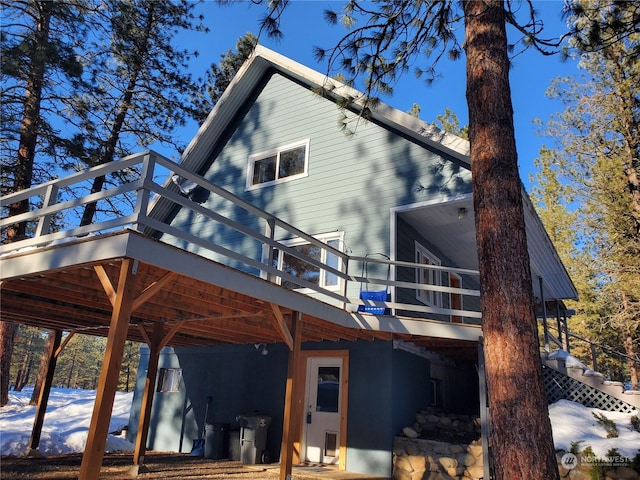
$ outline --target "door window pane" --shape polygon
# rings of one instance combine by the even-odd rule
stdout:
[[[318,375],[317,396],[316,411],[327,412],[339,412],[339,398],[340,376],[340,367],[318,367]]]

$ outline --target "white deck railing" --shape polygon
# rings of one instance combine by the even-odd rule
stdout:
[[[445,320],[458,317],[469,323],[479,323],[480,314],[478,310],[429,306],[418,301],[410,302],[361,300],[359,294],[364,281],[389,290],[391,299],[414,297],[417,290],[440,292],[441,296],[476,299],[469,304],[478,305],[479,290],[400,281],[384,277],[375,278],[352,275],[353,270],[360,272],[364,261],[400,269],[431,269],[475,278],[477,284],[478,272],[473,270],[351,256],[334,248],[154,152],[148,151],[1,197],[3,217],[0,221],[3,241],[9,226],[25,222],[29,238],[0,245],[0,255],[27,248],[37,248],[88,235],[100,235],[126,229],[130,229],[193,252],[204,257],[259,275],[273,282],[293,284],[324,301],[346,309],[356,309],[361,306],[384,308],[386,313]],[[219,240],[203,238],[166,220],[175,209],[191,212],[200,219],[220,226],[256,246],[256,254],[252,256],[244,250],[238,251]],[[339,287],[330,289],[281,270],[271,261],[274,250],[280,250],[297,259],[309,268],[337,278]],[[337,267],[326,264],[278,240],[299,238],[335,257]],[[117,174],[128,177],[129,181],[95,193],[89,192],[94,178]],[[239,223],[207,207],[214,195],[218,206],[221,202],[251,218],[250,222]],[[175,175],[187,182],[207,193],[209,200],[199,204],[169,179]],[[79,227],[79,221],[86,206],[97,201],[97,212],[92,224]],[[33,210],[7,218],[9,205],[28,199]]]

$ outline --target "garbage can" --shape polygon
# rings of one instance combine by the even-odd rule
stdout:
[[[239,416],[240,426],[240,451],[241,463],[246,464],[263,464],[270,463],[270,455],[266,448],[268,428],[271,422],[271,417],[260,414],[248,414]]]
[[[229,424],[219,423],[214,424],[205,424],[205,434],[204,457],[210,459],[222,459],[227,458],[228,450],[228,440]]]

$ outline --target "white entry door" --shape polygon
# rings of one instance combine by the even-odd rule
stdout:
[[[305,403],[302,460],[306,462],[324,464],[338,464],[339,460],[341,405],[343,365],[341,357],[310,357],[307,362]]]

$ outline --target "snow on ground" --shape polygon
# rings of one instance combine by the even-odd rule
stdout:
[[[640,450],[640,433],[633,429],[631,423],[631,417],[640,415],[640,412],[628,413],[610,412],[586,407],[581,404],[565,400],[561,400],[549,406],[549,412],[552,424],[554,442],[556,449],[570,450],[572,442],[580,441],[580,451],[590,445],[595,455],[600,458],[607,456],[610,449],[617,448],[620,455],[632,459]],[[616,423],[617,431],[619,436],[615,438],[607,438],[605,428],[597,423],[594,413],[601,414]]]
[[[581,441],[580,446],[581,450],[590,445],[597,457],[605,457],[611,448],[617,448],[620,455],[633,458],[640,448],[640,433],[631,429],[631,417],[640,413],[628,414],[604,411],[585,407],[578,403],[562,400],[553,404],[549,408],[553,431],[554,442],[557,449],[570,450],[572,442]],[[51,392],[40,443],[40,451],[46,455],[53,455],[80,452],[84,450],[96,392],[92,390],[78,390],[54,388]],[[10,392],[10,402],[0,409],[0,455],[23,455],[28,445],[35,415],[35,406],[28,406],[32,388],[26,388],[21,392]],[[133,394],[118,392],[116,396],[109,431],[119,430],[128,423],[130,409]],[[593,412],[603,414],[617,424],[619,438],[607,439],[604,427],[598,425]],[[109,435],[105,452],[133,451],[134,445],[123,438]]]
[[[43,425],[39,449],[45,456],[79,452],[84,451],[95,399],[96,390],[85,390],[54,388],[51,391]],[[36,407],[29,404],[33,389],[27,387],[21,392],[9,391],[9,403],[0,409],[0,455],[25,455],[30,438],[34,420]],[[116,392],[115,400],[108,432],[117,431],[128,424],[133,393]],[[118,452],[133,451],[134,445],[121,436],[108,435],[105,452]]]

